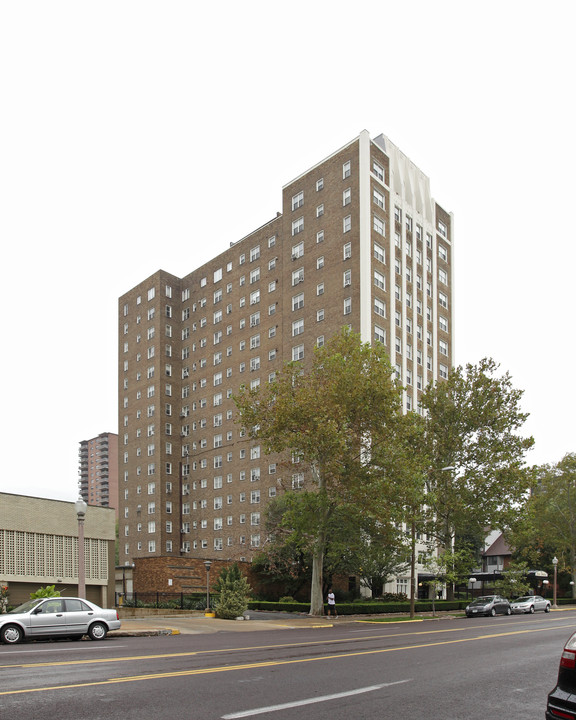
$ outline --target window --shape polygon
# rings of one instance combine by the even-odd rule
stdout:
[[[374,161],[373,160],[372,170],[373,174],[381,181],[384,182],[384,169],[378,162]]]
[[[304,281],[304,269],[303,267],[296,270],[292,271],[292,286],[294,286]]]
[[[384,302],[376,298],[374,300],[374,312],[378,315],[384,318],[386,317],[386,306]]]
[[[343,233],[348,233],[351,229],[351,216],[349,215],[343,219]]]
[[[439,316],[438,321],[440,330],[445,331],[443,332],[448,332],[448,319],[442,316]]]
[[[448,306],[448,299],[446,294],[442,292],[438,292],[438,299],[439,305],[445,308],[449,307]]]
[[[304,357],[304,345],[299,345],[292,348],[292,360],[296,362],[302,360]]]
[[[324,292],[324,283],[320,283],[317,285],[316,292],[317,296],[319,296],[323,294]]]
[[[402,319],[401,312],[397,311],[395,313],[395,324],[397,327],[401,327],[402,325]]]
[[[256,268],[250,272],[250,276],[249,280],[250,284],[252,284],[260,280],[260,268],[258,267]]]
[[[399,207],[395,206],[394,210],[394,214],[395,222],[400,223],[401,223],[402,219],[402,211]]]
[[[351,161],[348,161],[343,164],[343,179],[345,179],[351,176]]]
[[[449,260],[448,259],[448,252],[446,247],[440,243],[438,245],[438,254],[441,259],[445,261]]]
[[[439,344],[439,351],[442,355],[448,356],[448,343],[440,339]]]
[[[318,218],[324,215],[324,204],[321,204],[317,206],[316,211],[316,217]]]
[[[318,191],[322,190],[324,186],[324,182],[323,178],[321,178],[317,180],[316,185],[316,191]]]
[[[323,242],[324,240],[324,232],[325,231],[321,230],[317,232],[316,237],[316,242],[319,243]]]
[[[438,272],[438,277],[440,282],[444,284],[448,284],[448,278],[447,273],[443,269],[439,269]]]
[[[351,258],[352,254],[351,247],[351,243],[349,242],[344,244],[343,249],[343,260],[346,260]]]
[[[346,287],[351,285],[351,270],[345,270],[343,274],[343,286]]]
[[[317,270],[322,269],[324,266],[324,256],[321,256],[317,258],[316,265]]]
[[[385,225],[383,220],[377,216],[375,215],[373,218],[373,229],[378,233],[383,236],[385,235]]]
[[[375,270],[374,273],[374,285],[379,288],[383,290],[385,290],[386,285],[385,284],[385,275]]]
[[[291,253],[292,260],[296,260],[304,255],[304,244],[305,243],[301,242],[291,247],[293,248],[292,249],[292,255]]]
[[[343,306],[343,314],[346,315],[351,313],[352,308],[352,304],[351,297],[349,297],[344,299]]]
[[[442,221],[438,220],[437,226],[438,230],[438,233],[445,238],[447,238],[447,226]]]
[[[343,206],[350,204],[351,200],[351,188],[348,188],[343,191]]]
[[[295,194],[292,198],[292,211],[304,205],[304,194],[302,191]]]
[[[317,318],[317,322],[319,322],[323,321],[325,316],[325,312],[324,309],[319,309],[316,314]]]
[[[439,366],[439,376],[443,379],[447,379],[448,377],[448,367],[445,365],[440,363]]]
[[[304,230],[304,219],[305,218],[301,217],[292,222],[292,236],[294,236],[298,234]]]
[[[292,322],[292,336],[294,337],[304,332],[304,322],[303,318],[298,320]]]

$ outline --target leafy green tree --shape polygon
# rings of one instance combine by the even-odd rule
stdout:
[[[31,599],[43,598],[54,597],[60,597],[60,591],[55,589],[55,585],[40,587],[38,590],[30,594]]]
[[[519,561],[515,561],[509,565],[502,574],[502,578],[495,583],[495,589],[498,594],[511,599],[526,594],[530,591],[530,585],[527,578],[527,574],[529,570],[528,566],[525,562]]]
[[[375,347],[362,343],[357,335],[344,329],[321,348],[316,348],[310,364],[288,363],[271,384],[249,390],[245,387],[235,399],[242,424],[248,429],[250,437],[263,443],[266,453],[290,453],[300,459],[300,467],[306,468],[309,477],[303,491],[306,500],[299,501],[304,512],[300,520],[293,516],[289,526],[310,544],[312,559],[311,601],[310,615],[323,615],[323,578],[324,562],[330,538],[330,522],[339,507],[352,506],[377,514],[381,507],[379,477],[369,460],[376,446],[383,445],[392,434],[390,428],[400,414],[400,391],[392,379],[392,369],[382,346],[377,343]]]
[[[219,597],[215,605],[215,612],[218,617],[224,619],[234,619],[242,615],[248,607],[248,600],[251,593],[251,589],[247,579],[241,572],[236,563],[229,567],[223,568],[214,587],[219,594]]]
[[[507,528],[513,521],[529,484],[529,476],[524,464],[525,453],[533,444],[533,438],[520,436],[520,429],[528,416],[519,409],[523,392],[514,388],[509,373],[498,374],[499,367],[492,359],[483,359],[477,364],[454,368],[446,381],[428,387],[421,398],[425,412],[427,452],[431,460],[426,482],[428,515],[426,532],[442,547],[450,551],[458,545],[457,538],[465,534],[480,535],[485,527]]]
[[[557,554],[559,561],[558,570],[570,573],[572,581],[576,583],[576,453],[568,453],[558,464],[537,466],[533,468],[533,478],[532,491],[527,503],[526,519],[522,529],[526,535],[531,535],[530,547],[535,551],[532,558],[549,569],[552,565],[550,554]],[[513,537],[513,544],[518,546],[518,529]],[[572,588],[573,597],[576,597],[575,584]]]
[[[433,612],[435,615],[435,601],[439,590],[446,587],[448,596],[453,596],[453,589],[455,585],[460,584],[467,579],[475,560],[473,548],[464,546],[454,550],[440,548],[438,553],[435,548],[429,555],[423,566],[433,575],[428,584],[432,591]]]

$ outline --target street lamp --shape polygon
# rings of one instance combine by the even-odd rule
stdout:
[[[75,506],[78,523],[78,597],[85,599],[86,595],[85,570],[85,558],[84,535],[84,523],[87,507],[87,503],[80,496],[75,503]]]
[[[557,609],[557,573],[558,559],[555,555],[552,562],[554,569],[554,575],[553,598],[553,603],[552,607]]]
[[[472,601],[474,598],[474,585],[476,581],[476,578],[474,577],[470,577],[469,580],[471,587]]]
[[[210,560],[205,560],[204,563],[206,569],[207,577],[207,582],[206,586],[207,594],[207,603],[206,612],[210,612],[210,605],[209,582],[209,576],[210,570],[212,563]]]
[[[548,584],[549,586],[549,581],[547,580],[543,580],[542,583],[544,587],[543,593],[544,595],[545,598],[546,596],[548,587],[547,589]]]

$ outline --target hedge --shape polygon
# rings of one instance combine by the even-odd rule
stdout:
[[[338,615],[385,614],[401,613],[405,614],[410,612],[410,602],[377,602],[371,601],[363,603],[359,602],[351,603],[337,603]],[[286,602],[250,601],[248,605],[251,610],[309,613],[310,603]],[[436,601],[434,605],[435,611],[462,611],[469,602],[465,600],[455,600],[453,601]],[[433,612],[433,607],[432,601],[420,601],[415,602],[415,612]]]

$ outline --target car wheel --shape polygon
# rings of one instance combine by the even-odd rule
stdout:
[[[545,610],[546,613],[549,613],[551,609],[550,606],[551,605],[546,605]]]
[[[490,615],[493,617],[497,616],[496,615],[496,609],[494,608],[492,608],[490,612]]]
[[[106,637],[108,630],[107,626],[100,622],[95,622],[89,627],[88,634],[91,640],[102,640]]]
[[[532,614],[535,612],[534,607],[535,606],[530,606],[529,613]]]
[[[15,644],[20,642],[23,640],[24,634],[22,630],[19,626],[15,625],[5,625],[2,629],[0,634],[0,638],[3,643],[8,644]]]
[[[506,615],[510,616],[512,613],[511,609],[512,608],[508,607],[506,609]]]

